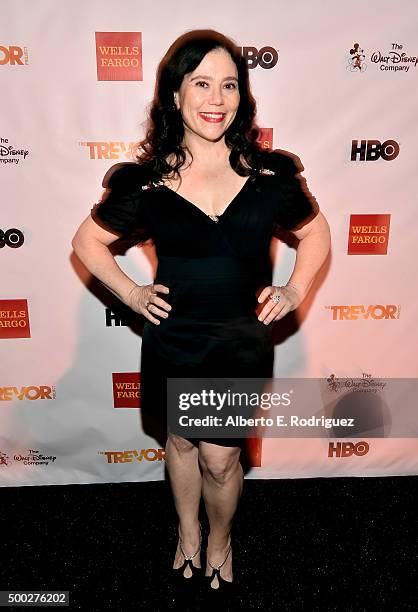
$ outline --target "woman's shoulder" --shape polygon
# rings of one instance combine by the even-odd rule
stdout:
[[[102,181],[103,188],[122,193],[128,193],[140,189],[150,181],[152,174],[149,166],[146,164],[134,162],[119,162],[110,167],[105,174]]]
[[[306,185],[306,180],[299,174],[305,169],[297,155],[279,149],[263,152],[262,164],[264,169],[261,174],[272,175],[274,179],[265,179],[264,185],[273,187],[270,192],[274,194],[272,200],[274,206],[275,220],[283,229],[293,231],[314,218],[319,211],[319,207]]]
[[[304,168],[299,158],[294,154],[284,150],[278,149],[266,150],[261,153],[261,162],[262,166],[261,173],[281,176],[283,179],[287,176],[293,176],[303,171]]]

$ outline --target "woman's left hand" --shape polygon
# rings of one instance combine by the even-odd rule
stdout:
[[[268,286],[263,289],[258,298],[258,302],[261,303],[268,299],[258,316],[258,319],[266,324],[266,325],[273,321],[276,321],[282,318],[289,312],[296,309],[302,301],[302,297],[299,291],[293,286],[289,284],[285,286]]]

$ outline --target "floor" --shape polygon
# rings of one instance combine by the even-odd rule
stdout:
[[[417,476],[378,478],[331,478],[276,480],[246,480],[233,531],[234,574],[237,592],[233,600],[209,604],[205,592],[187,604],[174,593],[168,577],[176,545],[177,523],[168,482],[163,482],[1,488],[2,563],[0,569],[0,590],[70,590],[70,609],[103,610],[230,610],[331,611],[418,610],[418,601],[412,597],[416,582],[416,556]],[[201,520],[207,534],[207,523],[202,505]]]

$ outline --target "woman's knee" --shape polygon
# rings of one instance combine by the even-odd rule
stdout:
[[[227,481],[230,476],[234,474],[239,467],[240,448],[232,447],[222,447],[204,443],[201,443],[199,449],[199,460],[203,473],[217,482],[222,483]]]
[[[193,443],[186,439],[182,437],[172,434],[170,434],[168,438],[166,448],[166,452],[169,451],[169,447],[172,446],[172,448],[180,454],[187,453],[196,450],[197,453],[196,447]]]

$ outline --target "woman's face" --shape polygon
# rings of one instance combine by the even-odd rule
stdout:
[[[175,94],[175,102],[182,115],[186,137],[194,135],[209,141],[216,141],[221,138],[234,119],[239,105],[240,98],[238,86],[238,75],[236,66],[228,52],[221,48],[217,48],[207,53],[195,70],[185,75],[180,88]]]

